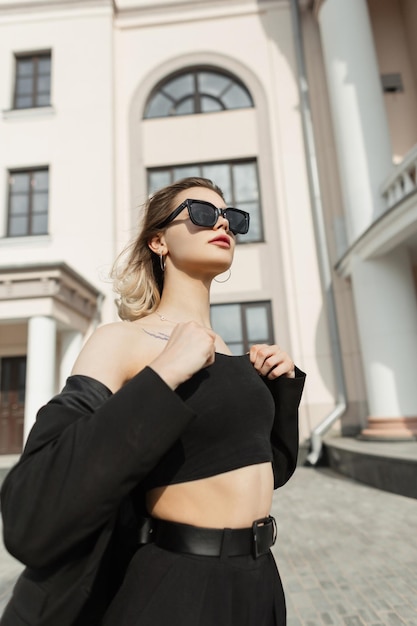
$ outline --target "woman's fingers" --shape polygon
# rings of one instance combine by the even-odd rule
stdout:
[[[249,353],[251,361],[256,371],[261,375],[266,377],[271,380],[280,376],[293,377],[295,376],[294,364],[289,355],[285,352],[277,345],[259,344],[254,344],[251,348]]]

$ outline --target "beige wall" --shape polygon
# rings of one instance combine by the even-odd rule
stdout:
[[[417,3],[413,0],[400,0],[400,4],[403,17],[403,21],[405,30],[406,44],[408,50],[415,83],[417,83],[417,40],[416,36],[417,20]]]
[[[384,97],[385,101],[391,137],[394,163],[400,162],[404,156],[417,142],[417,99],[416,80],[417,72],[415,35],[417,31],[417,17],[416,2],[403,2],[399,0],[368,0],[370,14],[380,74],[401,73],[404,88],[404,92],[396,93],[386,93]]]
[[[7,206],[7,170],[44,165],[50,166],[49,236],[9,238],[2,239],[0,249],[0,265],[15,265],[51,261],[65,261],[97,287],[108,294],[105,306],[105,318],[115,317],[110,286],[102,278],[109,270],[114,254],[113,232],[114,186],[113,138],[112,9],[103,7],[86,11],[81,10],[41,12],[30,19],[24,14],[0,15],[0,38],[2,49],[0,57],[0,201],[0,238],[5,235]],[[14,77],[14,53],[49,49],[52,54],[52,78],[51,109],[11,111]]]

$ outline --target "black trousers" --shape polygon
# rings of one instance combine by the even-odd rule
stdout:
[[[251,556],[223,557],[212,557],[188,555],[171,552],[149,543],[139,550],[130,564],[124,583],[110,606],[103,621],[103,626],[286,626],[285,600],[280,578],[273,556],[270,552],[256,559]]]

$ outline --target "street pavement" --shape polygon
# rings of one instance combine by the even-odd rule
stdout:
[[[288,614],[288,626],[360,626],[364,625],[383,626],[417,625],[417,500],[374,489],[338,475],[326,468],[318,469],[299,467],[290,482],[275,494],[272,512],[278,522],[278,538],[273,550],[279,568],[287,598]],[[22,566],[9,556],[1,545],[0,552],[0,614],[9,596],[13,583]]]
[[[417,625],[417,500],[374,489],[336,474],[330,470],[299,467],[290,482],[279,490],[274,498],[273,513],[278,523],[278,539],[273,551],[278,564],[287,598],[288,626],[342,625],[347,626]]]

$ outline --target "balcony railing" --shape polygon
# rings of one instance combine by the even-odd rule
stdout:
[[[401,163],[397,165],[393,171],[385,181],[381,187],[381,192],[385,202],[385,208],[390,209],[410,195],[417,191],[417,146],[416,144],[405,157]]]

